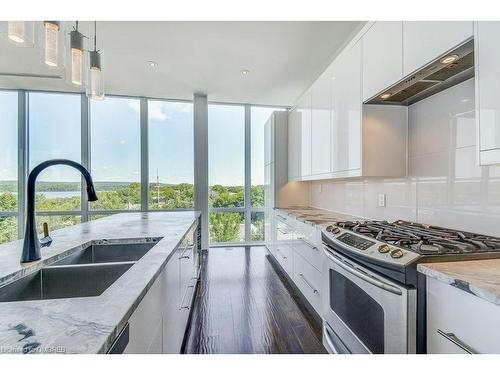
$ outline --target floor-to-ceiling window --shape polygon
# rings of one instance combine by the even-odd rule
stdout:
[[[30,92],[28,96],[28,113],[27,117],[28,141],[28,170],[30,171],[40,163],[49,159],[62,158],[77,162],[81,162],[81,96],[76,94],[46,93]],[[57,165],[45,169],[38,177],[36,185],[36,191],[35,210],[37,214],[37,226],[40,231],[43,222],[47,222],[51,231],[81,222],[81,174],[72,167]]]
[[[148,100],[148,136],[149,192],[148,204],[149,209],[188,209],[194,207],[194,139],[193,116],[193,106],[192,102]]]
[[[0,162],[0,243],[12,241],[17,239],[18,233],[17,215],[18,205],[17,183],[18,165],[18,93],[14,91],[0,91]]]
[[[211,243],[233,243],[245,241],[245,193],[244,189],[245,185],[245,107],[240,105],[209,104],[208,111],[208,148],[209,204],[209,234]]]
[[[252,106],[250,116],[251,137],[250,138],[250,157],[251,161],[250,178],[251,184],[250,188],[251,222],[250,234],[252,241],[264,241],[264,183],[265,179],[264,158],[265,125],[274,111],[285,110],[282,108],[277,108],[257,106]]]
[[[117,212],[145,210],[181,210],[194,208],[194,150],[193,105],[192,101],[181,101],[109,96],[103,101],[90,101],[82,94],[6,90],[0,92],[0,190],[0,242],[10,241],[23,236],[24,193],[18,198],[18,188],[25,189],[26,177],[30,170],[43,161],[54,158],[66,158],[88,166],[94,180],[99,199],[87,206],[79,172],[67,166],[51,166],[38,177],[36,188],[36,212],[39,231],[44,221],[53,230]],[[209,222],[211,243],[239,243],[263,240],[264,124],[275,108],[246,105],[209,104]],[[26,145],[24,154],[22,145]]]
[[[274,110],[284,110],[279,108],[244,105],[209,104],[208,113],[209,175],[209,221],[210,243],[262,242],[264,237],[264,126]]]
[[[92,218],[101,217],[102,212],[96,214],[92,211],[133,210],[141,210],[141,162],[140,99],[112,97],[107,97],[102,101],[90,101],[90,159],[91,173],[99,200],[90,204]]]

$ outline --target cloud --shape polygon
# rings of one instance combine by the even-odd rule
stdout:
[[[156,101],[151,101],[149,102],[148,111],[148,115],[150,120],[160,121],[164,121],[171,118],[165,107],[162,102]]]
[[[164,121],[172,119],[172,112],[187,113],[192,113],[192,104],[187,102],[167,102],[152,100],[148,102],[148,115],[150,120],[157,121]],[[140,105],[139,101],[129,101],[129,107],[137,113],[140,113]]]

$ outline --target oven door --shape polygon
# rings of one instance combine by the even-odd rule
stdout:
[[[329,247],[325,247],[326,260],[323,272],[325,291],[323,305],[324,315],[323,342],[329,353],[352,353],[356,354],[371,353],[415,353],[416,347],[415,329],[416,325],[416,291],[389,280],[367,269],[339,254]]]

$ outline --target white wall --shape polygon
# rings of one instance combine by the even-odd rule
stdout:
[[[403,219],[493,235],[500,236],[500,166],[488,167],[476,167],[474,95],[474,78],[417,103],[409,107],[409,145],[408,149],[409,177],[398,179],[371,179],[335,181],[314,181],[311,186],[311,206],[372,218],[389,220]],[[383,208],[378,207],[378,193],[385,193],[387,197],[387,206]]]

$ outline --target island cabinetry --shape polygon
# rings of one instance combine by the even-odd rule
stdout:
[[[149,353],[164,353],[177,354],[181,352],[199,275],[199,251],[200,247],[199,234],[199,221],[197,220],[181,241],[156,280],[146,294],[129,319],[130,336],[129,341],[124,353],[144,354]]]

